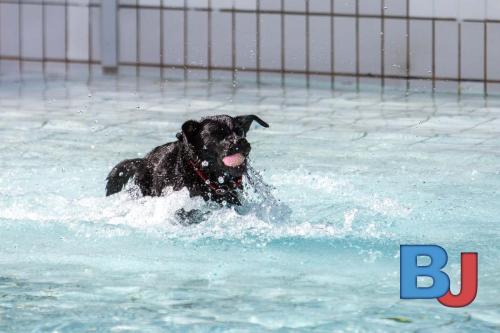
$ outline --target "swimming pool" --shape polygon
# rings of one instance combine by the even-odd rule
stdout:
[[[199,332],[261,332],[266,331],[289,332],[398,332],[404,330],[419,332],[492,332],[500,330],[500,242],[500,99],[482,97],[364,90],[360,93],[346,86],[337,90],[265,86],[242,83],[238,86],[194,81],[182,82],[130,76],[89,78],[31,75],[26,73],[22,79],[14,75],[1,76],[0,123],[0,332]],[[105,198],[104,180],[111,167],[122,159],[143,155],[157,145],[173,140],[183,120],[219,113],[236,114],[256,113],[271,124],[269,129],[255,128],[249,132],[257,193],[249,189],[249,203],[242,215],[229,208],[215,212],[206,223],[185,228],[172,222],[176,208],[204,205],[181,191],[164,197],[132,199],[127,193]],[[399,300],[399,245],[406,243],[437,243],[446,248],[450,256],[448,271],[455,291],[459,277],[459,251],[479,251],[479,292],[475,303],[463,309],[447,309],[434,300]]]

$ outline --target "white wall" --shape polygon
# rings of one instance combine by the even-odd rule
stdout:
[[[119,61],[125,63],[202,67],[253,69],[276,71],[323,73],[370,76],[406,77],[443,79],[500,80],[500,0],[383,0],[335,0],[332,17],[331,0],[286,0],[284,8],[290,14],[280,15],[281,0],[211,0],[213,11],[209,12],[209,0],[120,0],[118,37]],[[21,0],[21,6],[16,1],[0,0],[0,57],[46,60],[91,61],[98,62],[100,57],[99,37],[100,17],[99,1],[68,0],[69,6],[64,6],[64,0],[52,0],[43,5],[41,0]],[[258,4],[263,12],[258,16],[256,9]],[[234,7],[240,11],[233,14],[230,9]],[[185,2],[190,10],[183,11]]]

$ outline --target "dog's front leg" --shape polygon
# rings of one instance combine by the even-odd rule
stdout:
[[[203,211],[196,209],[191,210],[187,211],[183,208],[180,209],[175,212],[175,217],[178,223],[185,226],[196,224],[198,224],[207,220],[210,213],[209,211]]]

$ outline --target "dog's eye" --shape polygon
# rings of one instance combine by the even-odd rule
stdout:
[[[245,133],[244,132],[242,128],[238,127],[234,129],[235,134],[239,136],[242,136],[243,137]]]

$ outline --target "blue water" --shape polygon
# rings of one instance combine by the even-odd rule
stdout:
[[[359,93],[347,86],[332,90],[294,87],[258,86],[244,82],[234,86],[221,83],[161,81],[157,78],[127,76],[113,77],[19,75],[5,74],[0,79],[0,332],[404,332],[496,332],[500,330],[500,99],[493,98],[387,91],[383,94],[367,89]],[[123,159],[143,155],[156,146],[172,140],[184,120],[222,112],[233,115],[256,113],[272,125],[269,129],[255,128],[250,133],[254,186],[247,185],[248,201],[243,215],[231,209],[218,210],[203,224],[185,227],[174,223],[173,213],[180,207],[195,208],[205,204],[189,198],[186,192],[168,193],[165,197],[133,199],[127,192],[104,198],[104,178],[113,165]],[[479,252],[479,291],[475,303],[463,309],[444,308],[435,300],[399,300],[399,245],[407,243],[436,243],[448,249],[452,290],[459,290],[459,251]]]

